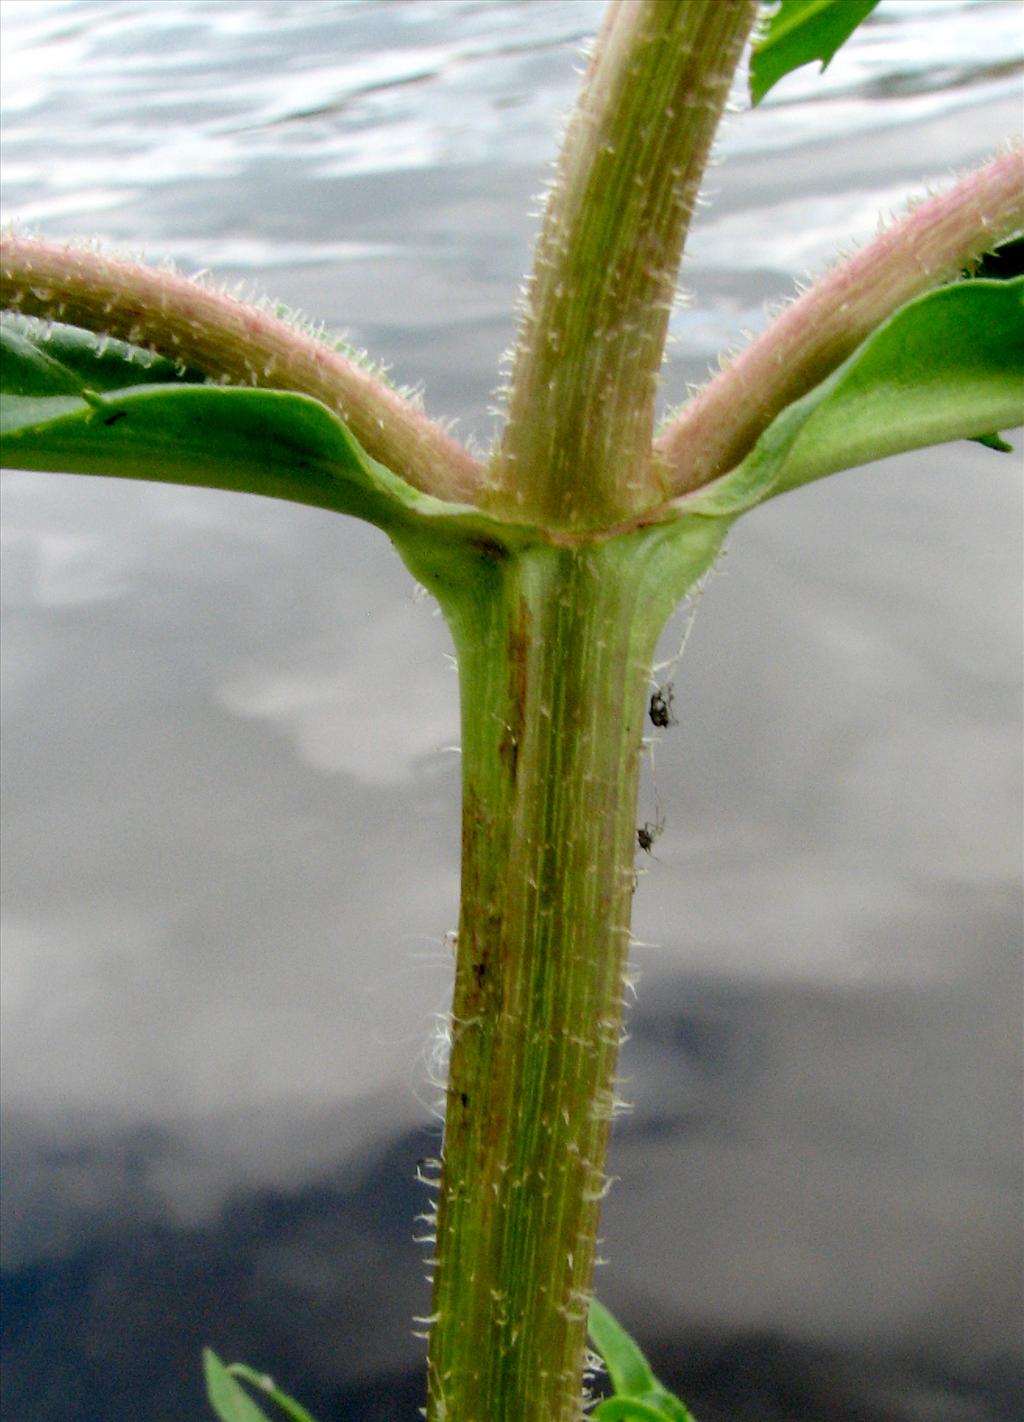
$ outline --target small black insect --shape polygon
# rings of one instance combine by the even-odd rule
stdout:
[[[636,830],[638,847],[644,852],[650,854],[657,839],[661,834],[664,828],[664,820],[660,818],[653,823],[646,822]]]
[[[664,728],[677,724],[672,710],[674,698],[674,689],[672,683],[668,683],[664,688],[656,688],[650,697],[649,708],[649,717],[655,727]]]

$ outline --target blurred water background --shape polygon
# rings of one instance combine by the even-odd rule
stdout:
[[[415,1162],[438,1152],[438,1045],[457,907],[458,781],[456,689],[445,626],[375,530],[317,511],[214,492],[12,472],[4,476],[3,577],[3,1416],[7,1422],[175,1422],[201,1416],[200,1345],[269,1369],[324,1422],[413,1420],[422,1401],[421,1350],[410,1319],[429,1310],[413,1216],[427,1205]],[[622,1070],[633,1113],[617,1124],[599,1288],[705,1422],[1009,1422],[1024,1415],[1020,1349],[1020,460],[965,443],[845,475],[775,503],[742,523],[704,597],[674,687],[679,725],[662,734],[646,776],[639,818],[667,818],[636,899],[638,993]],[[7,0],[2,11],[4,217],[54,237],[82,235],[268,294],[350,333],[480,448],[493,438],[492,392],[559,122],[574,94],[579,47],[600,21],[595,0]],[[760,110],[729,119],[692,241],[663,393],[670,404],[802,277],[874,231],[878,217],[989,154],[1021,123],[1019,4],[886,0],[826,76],[792,75]]]

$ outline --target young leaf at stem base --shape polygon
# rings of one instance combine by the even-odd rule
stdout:
[[[591,1343],[603,1359],[616,1394],[601,1402],[592,1414],[596,1422],[697,1422],[681,1400],[660,1384],[635,1341],[622,1327],[606,1307],[595,1298],[591,1300],[588,1321],[588,1331]]]
[[[203,1364],[209,1402],[221,1422],[269,1422],[267,1416],[252,1400],[213,1351],[207,1348],[203,1353]]]
[[[212,1350],[204,1349],[203,1360],[209,1402],[222,1422],[270,1422],[266,1416],[240,1385],[237,1379],[241,1379],[270,1399],[290,1422],[315,1422],[310,1413],[293,1399],[276,1387],[272,1379],[240,1362],[225,1366]]]

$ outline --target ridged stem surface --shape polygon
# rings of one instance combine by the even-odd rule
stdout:
[[[437,1254],[429,1362],[430,1422],[575,1422],[580,1416],[582,1362],[621,1022],[623,984],[635,877],[637,774],[655,639],[681,590],[709,565],[724,532],[724,523],[696,519],[690,528],[634,535],[585,549],[537,547],[494,560],[448,608],[459,655],[463,732],[462,891],[442,1172],[437,1209]]]
[[[636,511],[660,502],[668,491],[651,450],[657,384],[684,242],[712,142],[756,7],[747,0],[618,0],[610,8],[568,129],[547,205],[523,307],[508,399],[508,418],[499,450],[489,472],[482,502],[494,511],[553,529],[590,529],[614,526]]]

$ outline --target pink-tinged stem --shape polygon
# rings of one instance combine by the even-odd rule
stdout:
[[[883,320],[913,297],[955,278],[969,263],[1024,226],[1024,151],[1016,149],[994,159],[944,193],[924,201],[858,253],[834,269],[784,311],[683,409],[657,440],[656,451],[668,465],[675,496],[701,487],[739,463],[779,411],[829,376]]]
[[[300,392],[317,399],[337,413],[371,455],[421,491],[446,500],[475,502],[481,467],[465,449],[398,393],[336,351],[266,311],[166,271],[113,258],[96,251],[5,233],[0,241],[0,298],[4,306],[126,340],[202,371],[209,378],[235,384]]]

